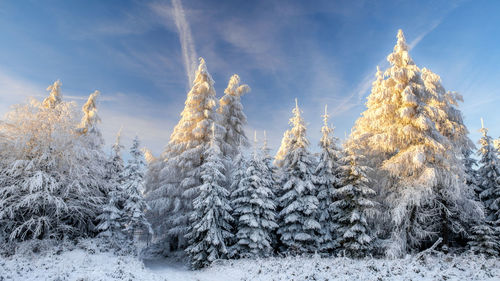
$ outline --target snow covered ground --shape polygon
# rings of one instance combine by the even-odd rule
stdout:
[[[417,259],[409,256],[405,259],[395,260],[372,259],[356,260],[345,258],[298,257],[294,258],[273,258],[258,260],[221,261],[210,268],[198,271],[190,271],[184,264],[170,260],[156,260],[143,262],[134,257],[116,255],[110,252],[100,252],[92,242],[82,246],[78,245],[63,251],[61,246],[48,249],[36,249],[34,254],[31,245],[9,257],[0,257],[0,281],[9,280],[73,280],[77,281],[110,280],[151,280],[184,281],[197,280],[201,281],[266,280],[389,280],[500,280],[500,259],[486,259],[482,257],[470,255],[454,256],[438,254]]]

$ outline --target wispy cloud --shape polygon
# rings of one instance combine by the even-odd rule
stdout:
[[[173,15],[176,26],[178,30],[182,51],[183,60],[187,76],[189,80],[190,85],[194,79],[197,57],[195,46],[190,27],[189,23],[186,19],[186,16],[182,4],[180,0],[172,0],[173,11]]]
[[[443,21],[445,17],[442,17],[436,21],[429,27],[423,32],[419,34],[416,38],[409,43],[408,46],[410,50],[416,47],[424,38],[438,27]]]
[[[231,45],[240,50],[252,59],[246,63],[251,67],[254,66],[259,69],[264,69],[273,72],[283,65],[282,55],[279,51],[277,37],[279,33],[279,26],[273,24],[271,20],[265,17],[261,17],[258,21],[253,22],[252,24],[244,23],[237,19],[220,23],[217,29],[220,38]]]

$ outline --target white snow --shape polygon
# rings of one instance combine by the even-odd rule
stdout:
[[[15,255],[0,259],[0,280],[23,280],[27,281],[52,280],[104,280],[149,280],[184,281],[197,280],[201,281],[270,280],[391,280],[500,280],[500,259],[486,259],[481,256],[467,255],[455,256],[436,253],[432,255],[424,255],[420,260],[411,255],[403,259],[388,260],[384,259],[369,259],[355,260],[343,257],[331,258],[322,258],[318,256],[302,257],[271,258],[256,260],[240,260],[218,261],[211,267],[197,271],[190,270],[181,262],[167,259],[143,262],[136,257],[116,255],[110,252],[100,252],[98,246],[91,240],[85,240],[76,246],[59,253],[56,247],[43,249],[38,253],[32,253],[33,243],[25,243],[24,249]]]

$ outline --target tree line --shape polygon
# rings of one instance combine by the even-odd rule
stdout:
[[[498,257],[500,249],[500,169],[498,148],[484,126],[478,151],[470,139],[459,108],[462,98],[458,93],[445,91],[438,75],[426,68],[420,69],[411,58],[403,33],[399,31],[393,52],[386,57],[390,65],[385,71],[377,70],[365,110],[356,122],[348,139],[341,145],[335,135],[325,106],[318,154],[311,153],[307,127],[297,100],[276,156],[271,156],[266,137],[260,145],[255,137],[252,145],[245,131],[247,121],[240,98],[250,91],[250,86],[241,83],[238,75],[232,76],[222,98],[217,100],[213,80],[202,58],[179,120],[164,151],[157,158],[147,154],[147,171],[137,137],[130,150],[131,158],[125,166],[121,154],[120,133],[109,157],[104,153],[96,105],[97,92],[91,94],[81,113],[76,112],[74,103],[62,101],[59,81],[49,87],[50,96],[42,102],[32,100],[29,104],[16,106],[1,123],[0,218],[0,237],[5,241],[48,238],[55,239],[102,236],[118,246],[124,241],[132,241],[136,232],[153,233],[154,248],[164,254],[182,251],[188,256],[193,268],[208,266],[217,259],[248,258],[315,253],[353,257],[384,256],[393,258],[420,251],[440,241],[442,251],[471,251]]]

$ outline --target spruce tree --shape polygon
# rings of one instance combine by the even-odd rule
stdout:
[[[479,185],[481,192],[480,197],[483,202],[486,209],[487,220],[492,221],[495,225],[500,226],[500,162],[498,158],[498,153],[492,143],[492,139],[488,134],[488,129],[483,127],[479,130],[483,135],[479,142],[481,146],[478,151],[478,156],[480,157],[478,175],[479,181]]]
[[[317,210],[319,202],[316,196],[316,191],[313,181],[313,158],[308,149],[309,143],[306,137],[306,126],[296,100],[296,106],[293,111],[294,116],[290,120],[291,128],[289,136],[289,149],[285,154],[281,171],[279,195],[277,199],[279,206],[280,212],[278,216],[279,227],[277,232],[280,238],[282,252],[295,254],[302,253],[310,253],[315,251],[318,232],[321,227],[317,220]]]
[[[272,251],[272,236],[273,230],[277,228],[273,190],[273,183],[269,177],[265,175],[267,168],[258,150],[256,141],[255,140],[254,150],[250,159],[243,178],[237,188],[231,193],[231,201],[233,208],[233,216],[235,220],[236,230],[236,242],[232,249],[231,256],[242,257],[266,257],[270,255]]]
[[[244,178],[246,169],[247,167],[247,160],[243,153],[240,150],[237,155],[234,158],[231,165],[232,169],[230,177],[230,184],[229,191],[232,192],[237,189],[238,189],[242,179]]]
[[[245,147],[249,145],[248,137],[245,135],[244,127],[247,123],[247,118],[243,111],[243,107],[241,103],[241,96],[250,91],[250,87],[247,85],[240,85],[240,77],[235,73],[230,79],[227,87],[224,92],[225,94],[219,101],[219,105],[218,112],[221,118],[220,125],[226,130],[221,145],[222,145],[221,149],[225,157],[231,158],[236,156],[239,152],[240,145],[241,146]]]
[[[353,155],[348,153],[341,161],[346,165],[341,167],[343,171],[344,177],[340,188],[336,189],[334,195],[336,199],[332,204],[332,208],[334,212],[332,220],[337,227],[337,236],[336,243],[340,252],[350,257],[354,257],[358,258],[366,256],[373,248],[373,233],[369,225],[369,217],[374,215],[375,202],[371,200],[377,194],[374,190],[370,188],[370,181],[367,175],[369,168],[360,164],[359,160],[364,156],[360,155]]]
[[[484,254],[490,256],[500,256],[500,235],[498,227],[496,227],[494,223],[484,220],[484,219],[477,222],[472,226],[471,230],[468,244],[471,251],[477,254]]]
[[[100,93],[99,91],[94,91],[88,98],[82,108],[83,116],[76,130],[78,137],[79,144],[77,148],[79,151],[76,159],[81,163],[83,167],[78,173],[84,185],[100,190],[105,196],[112,190],[112,186],[106,182],[106,157],[103,151],[104,140],[99,127],[101,120],[98,114],[97,104]]]
[[[262,177],[268,182],[271,183],[271,187],[272,195],[273,196],[272,201],[274,202],[275,206],[276,220],[279,210],[277,199],[277,192],[279,192],[279,188],[278,181],[279,183],[278,169],[273,164],[273,158],[270,153],[271,150],[268,145],[268,140],[266,131],[264,131],[264,137],[262,145],[260,149],[263,165],[264,163],[264,169],[262,173]],[[271,233],[271,245],[274,250],[278,249],[278,244],[279,244],[277,232],[278,228],[276,227]]]
[[[238,154],[231,161],[231,165],[226,165],[226,169],[230,170],[230,173],[228,185],[229,186],[228,191],[231,195],[235,190],[239,189],[241,183],[245,175],[248,163],[247,159],[239,147]],[[228,242],[228,246],[233,246],[236,242],[236,238],[237,224],[238,218],[236,216],[231,225],[233,232],[233,237]],[[234,211],[235,206],[234,206],[232,201],[230,201],[231,207]],[[230,159],[225,158],[226,162]]]
[[[122,178],[123,178],[122,189],[125,195],[124,210],[125,221],[126,229],[125,229],[130,239],[132,239],[137,229],[150,234],[153,232],[150,224],[145,217],[145,213],[148,208],[143,196],[144,186],[144,172],[145,166],[143,153],[139,150],[140,143],[137,135],[133,140],[132,146],[130,148],[130,157],[124,170]]]
[[[273,165],[273,158],[270,154],[271,149],[269,148],[268,143],[267,134],[265,130],[264,132],[264,137],[263,142],[261,147],[261,151],[262,159],[267,168],[270,172],[268,175],[272,177],[273,172],[275,169]]]
[[[280,146],[275,156],[274,161],[274,165],[277,167],[282,167],[285,159],[286,155],[291,148],[292,134],[290,130],[286,130],[283,135],[282,141]]]
[[[125,230],[125,213],[121,204],[120,200],[122,195],[118,190],[114,190],[109,193],[108,197],[109,197],[108,201],[103,207],[101,214],[97,218],[99,222],[96,229],[100,232],[98,236],[104,237],[109,239],[113,246],[117,246],[121,244],[126,239]]]
[[[217,259],[226,258],[228,253],[227,240],[231,238],[231,223],[233,219],[230,213],[232,211],[229,202],[229,193],[224,186],[226,181],[225,174],[225,168],[222,159],[222,155],[215,134],[215,125],[213,125],[213,136],[211,139],[209,148],[204,154],[206,160],[201,167],[200,171],[201,185],[195,188],[199,190],[198,195],[193,202],[193,211],[190,217],[189,228],[186,237],[188,240],[188,246],[185,250],[191,261],[192,268],[201,268],[209,265]]]
[[[189,224],[188,220],[193,208],[193,199],[198,196],[198,187],[200,183],[200,175],[201,167],[206,160],[205,151],[210,147],[211,127],[219,117],[215,109],[217,102],[215,98],[214,82],[208,71],[204,60],[200,57],[200,64],[197,70],[192,88],[187,95],[184,109],[181,114],[181,119],[175,127],[168,144],[159,161],[159,167],[154,167],[159,171],[158,180],[154,187],[145,187],[149,191],[147,195],[148,203],[152,209],[153,221],[156,233],[160,235],[158,239],[163,241],[166,248],[178,249],[187,246],[184,238]]]
[[[106,178],[109,182],[115,189],[120,187],[122,181],[122,177],[124,169],[124,162],[122,157],[121,152],[124,147],[121,143],[121,138],[122,128],[117,134],[115,142],[112,146],[111,154],[107,162],[106,169]]]
[[[386,253],[390,256],[400,256],[408,251],[417,250],[444,235],[445,244],[451,242],[454,236],[462,235],[466,225],[481,212],[479,207],[471,198],[464,171],[463,148],[467,145],[466,130],[461,124],[461,116],[452,103],[459,97],[451,95],[443,95],[441,89],[433,89],[439,80],[429,72],[422,72],[411,59],[403,33],[398,31],[398,40],[393,52],[387,58],[391,66],[383,74],[379,69],[367,102],[367,109],[357,121],[346,145],[352,152],[366,156],[365,164],[373,168],[374,177],[380,181],[376,186],[382,202],[386,207],[392,220],[391,226],[385,229],[391,237]],[[456,133],[456,139],[452,134],[454,129]]]
[[[321,152],[318,165],[316,168],[314,182],[317,188],[317,197],[319,202],[318,209],[318,221],[321,226],[319,233],[318,246],[318,250],[325,253],[332,252],[337,246],[335,242],[335,238],[337,229],[337,225],[332,220],[333,211],[331,207],[336,190],[340,187],[341,181],[340,161],[342,156],[342,153],[338,146],[338,139],[333,136],[333,129],[328,124],[328,120],[329,116],[327,112],[327,108],[325,105],[324,124],[321,129],[322,135],[320,142]]]
[[[98,217],[99,223],[97,228],[101,233],[99,235],[110,238],[116,238],[120,240],[124,239],[124,210],[125,195],[122,188],[122,176],[124,167],[124,163],[121,154],[123,146],[120,142],[122,129],[117,134],[115,142],[112,146],[111,154],[107,160],[105,166],[105,173],[104,177],[109,187],[106,196],[106,200],[107,202],[103,208],[102,214]]]

